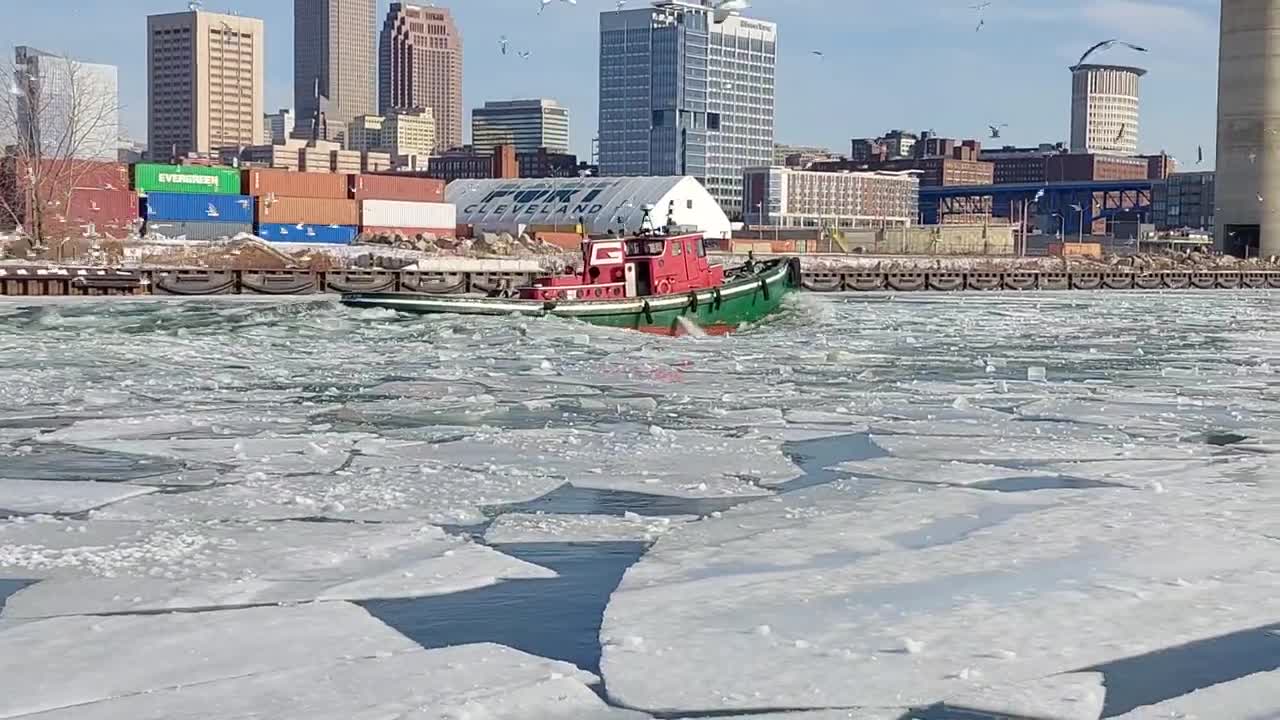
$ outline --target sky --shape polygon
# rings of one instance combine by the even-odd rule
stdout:
[[[1028,145],[1068,140],[1070,116],[1070,74],[1068,68],[1088,46],[1102,39],[1119,38],[1148,47],[1148,55],[1117,48],[1093,59],[1148,68],[1141,86],[1140,150],[1145,153],[1168,151],[1190,170],[1202,145],[1205,169],[1212,167],[1214,152],[1219,0],[994,0],[981,12],[982,26],[978,31],[977,0],[918,0],[901,5],[874,0],[755,0],[746,15],[779,23],[776,142],[823,146],[847,154],[850,138],[876,136],[890,129],[931,130],[948,137],[987,137],[987,125],[1008,123],[998,144]],[[578,0],[576,5],[556,1],[538,16],[539,0],[438,0],[454,12],[464,39],[464,103],[468,110],[488,100],[549,97],[571,109],[573,151],[586,157],[595,134],[598,91],[598,12],[614,9],[617,0]],[[185,10],[186,0],[0,0],[0,47],[27,44],[51,52],[119,66],[123,129],[131,138],[143,139],[146,132],[145,16]],[[292,105],[292,0],[208,0],[205,9],[263,18],[267,29],[267,109]],[[498,41],[506,34],[514,51],[501,56]],[[519,59],[517,50],[532,51],[529,59]],[[627,6],[640,6],[644,0],[627,0]],[[391,0],[380,0],[382,15]]]

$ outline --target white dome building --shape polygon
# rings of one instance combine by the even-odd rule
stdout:
[[[633,234],[641,228],[645,206],[653,206],[650,216],[654,226],[664,226],[671,218],[677,225],[695,228],[710,239],[728,239],[731,235],[731,223],[716,201],[696,179],[691,177],[622,177],[618,178],[579,178],[454,180],[446,188],[446,202],[456,205],[459,225],[472,225],[477,232],[518,232],[557,229],[571,232],[581,222],[587,235]]]

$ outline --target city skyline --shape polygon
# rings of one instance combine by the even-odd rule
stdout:
[[[1148,47],[1151,53],[1135,56],[1117,48],[1095,59],[1144,66],[1141,152],[1170,151],[1186,169],[1195,169],[1196,146],[1204,146],[1203,169],[1214,165],[1218,6],[1211,0],[1074,0],[1047,7],[1041,2],[1006,0],[986,10],[983,29],[974,32],[975,12],[965,3],[936,0],[928,31],[917,28],[919,15],[884,18],[872,28],[863,21],[871,3],[852,0],[839,10],[817,0],[757,0],[748,15],[779,24],[776,142],[828,146],[843,153],[851,137],[876,135],[888,128],[934,128],[944,136],[984,138],[987,124],[1008,123],[1001,141],[1018,145],[1068,140],[1070,116],[1070,65],[1097,39],[1122,36]],[[439,3],[453,11],[466,42],[464,107],[471,109],[489,100],[553,97],[580,118],[571,150],[586,157],[596,130],[599,13],[615,8],[613,0],[581,0],[576,7],[556,2],[540,18],[533,0]],[[129,0],[109,7],[79,6],[72,23],[56,8],[29,5],[8,12],[0,43],[33,45],[82,60],[120,66],[122,125],[131,138],[142,138],[146,125],[145,15],[182,9],[167,0]],[[267,108],[293,107],[293,4],[226,0],[219,9],[264,19],[267,33]],[[504,57],[498,49],[500,36],[508,36],[511,52]],[[380,17],[391,3],[378,0]],[[847,79],[834,87],[832,75]]]

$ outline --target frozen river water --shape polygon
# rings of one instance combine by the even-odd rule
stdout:
[[[800,296],[777,318],[729,337],[667,339],[552,320],[419,318],[344,309],[329,301],[152,300],[0,302],[0,718],[210,718],[403,718],[982,718],[1280,718],[1280,293],[1194,293]]]

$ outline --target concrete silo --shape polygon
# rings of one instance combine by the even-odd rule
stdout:
[[[1280,255],[1280,0],[1222,0],[1219,71],[1215,232],[1219,247],[1234,255]]]

